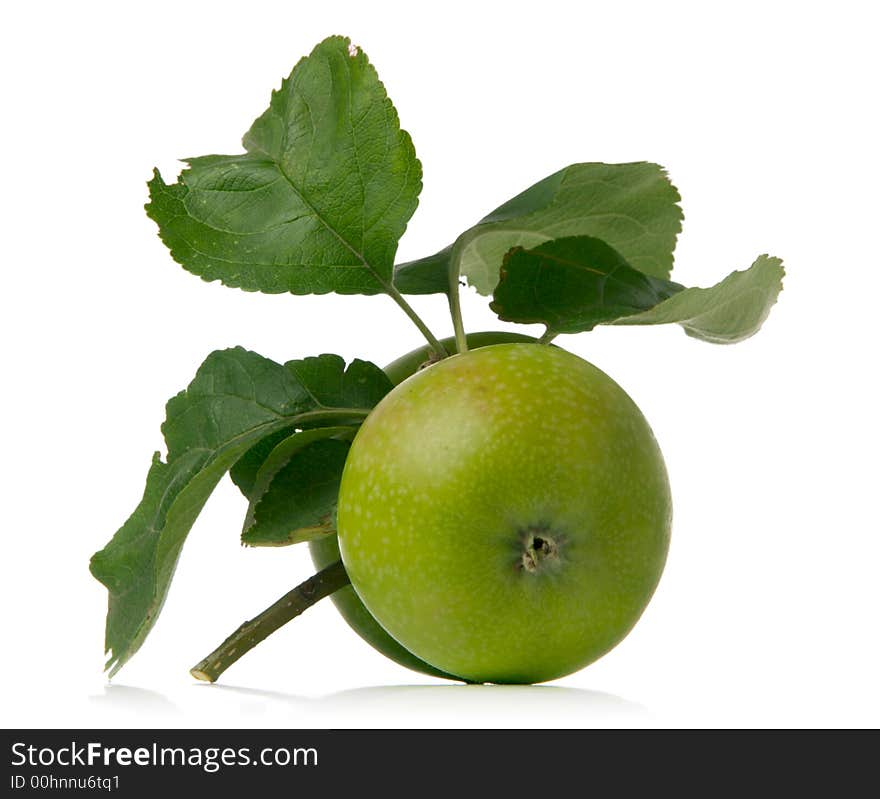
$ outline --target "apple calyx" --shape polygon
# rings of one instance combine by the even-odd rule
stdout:
[[[559,540],[551,534],[551,530],[544,526],[527,528],[522,536],[523,550],[518,567],[526,572],[535,573],[545,570],[549,567],[559,565]]]

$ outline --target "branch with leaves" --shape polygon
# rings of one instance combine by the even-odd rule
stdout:
[[[419,363],[431,363],[469,348],[459,300],[461,277],[481,294],[492,296],[491,307],[502,321],[546,325],[543,342],[603,325],[680,324],[690,336],[714,343],[738,342],[758,331],[782,288],[781,260],[763,254],[745,271],[735,272],[708,288],[687,288],[669,279],[682,218],[678,191],[656,163],[573,164],[536,183],[495,209],[439,253],[394,266],[398,244],[418,203],[423,174],[412,143],[367,56],[344,37],[330,37],[299,62],[243,137],[243,154],[190,157],[175,183],[167,184],[157,170],[149,184],[148,212],[175,261],[200,278],[244,290],[276,294],[386,294],[400,307],[428,343]],[[374,364],[327,354],[280,364],[239,348],[211,353],[188,388],[169,401],[163,429],[168,455],[154,455],[142,501],[108,544],[91,558],[91,572],[110,592],[105,636],[109,671],[113,676],[141,646],[161,610],[184,541],[213,489],[228,471],[248,501],[241,541],[250,546],[280,546],[306,542],[335,544],[335,501],[350,442],[373,407],[394,387],[391,377]],[[233,635],[236,658],[207,659],[198,671],[210,679],[289,618],[275,606]],[[444,294],[450,308],[455,343],[439,341],[405,298],[412,294]],[[297,601],[284,607],[301,611],[313,600],[348,585],[343,566],[329,564],[315,579],[320,591],[295,590]],[[413,666],[405,651],[379,628],[372,643],[394,658]]]

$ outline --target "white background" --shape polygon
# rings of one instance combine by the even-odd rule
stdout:
[[[3,92],[2,249],[3,435],[2,653],[0,661],[1,726],[876,726],[880,723],[877,483],[878,191],[877,47],[870,3],[462,3],[238,3],[7,3],[0,26]],[[403,670],[364,645],[324,602],[224,674],[221,685],[193,684],[187,670],[237,625],[311,572],[303,549],[244,550],[237,543],[243,500],[225,480],[192,531],[161,618],[143,648],[110,686],[101,674],[105,593],[86,565],[139,501],[167,398],[183,388],[209,350],[240,344],[279,360],[330,351],[384,363],[420,343],[418,333],[388,298],[261,296],[204,283],[174,264],[142,209],[152,166],[172,182],[181,156],[240,151],[239,139],[296,60],[331,32],[351,35],[376,64],[424,165],[424,192],[399,252],[402,259],[433,252],[501,202],[568,162],[653,160],[664,164],[682,193],[686,218],[674,270],[679,282],[707,286],[764,251],[784,257],[788,272],[781,300],[756,338],[726,349],[689,339],[677,328],[607,328],[558,341],[614,376],[643,408],[666,455],[675,501],[674,543],[656,598],[630,636],[601,661],[555,684],[530,688],[449,686]],[[498,328],[483,299],[469,293],[463,303],[469,330]],[[451,332],[444,301],[430,296],[414,303],[438,334]]]

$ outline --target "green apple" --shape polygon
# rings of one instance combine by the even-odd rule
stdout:
[[[671,504],[666,468],[651,430],[637,406],[611,378],[584,360],[558,348],[528,343],[494,345],[451,357],[413,375],[390,392],[369,415],[353,441],[340,486],[337,525],[341,555],[355,591],[373,618],[406,650],[435,668],[473,682],[528,683],[553,679],[575,671],[604,654],[626,635],[644,610],[661,576],[669,543]]]
[[[405,667],[433,676],[455,679],[459,678],[441,671],[419,659],[391,637],[369,613],[351,586],[347,586],[331,594],[331,600],[350,627],[364,640],[387,657]],[[431,346],[422,346],[400,357],[384,369],[394,386],[431,363]],[[315,567],[320,570],[339,560],[340,556],[336,535],[313,540],[309,543],[310,554]],[[467,339],[469,348],[475,349],[499,343],[516,342],[534,342],[533,338],[518,333],[488,331],[468,334]],[[455,338],[449,338],[441,341],[448,351],[455,351]]]

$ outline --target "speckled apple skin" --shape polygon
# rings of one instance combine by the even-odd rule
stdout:
[[[671,520],[671,501],[666,468],[651,430],[637,406],[613,380],[591,364],[559,348],[533,344],[501,344],[450,357],[402,382],[380,402],[363,424],[352,445],[341,481],[337,522],[341,555],[356,592],[375,619],[410,652],[437,668],[476,682],[529,683],[551,680],[578,670],[607,652],[629,632],[645,608],[658,583],[667,555]],[[523,568],[523,541],[536,529],[557,542],[558,555],[533,572]]]

